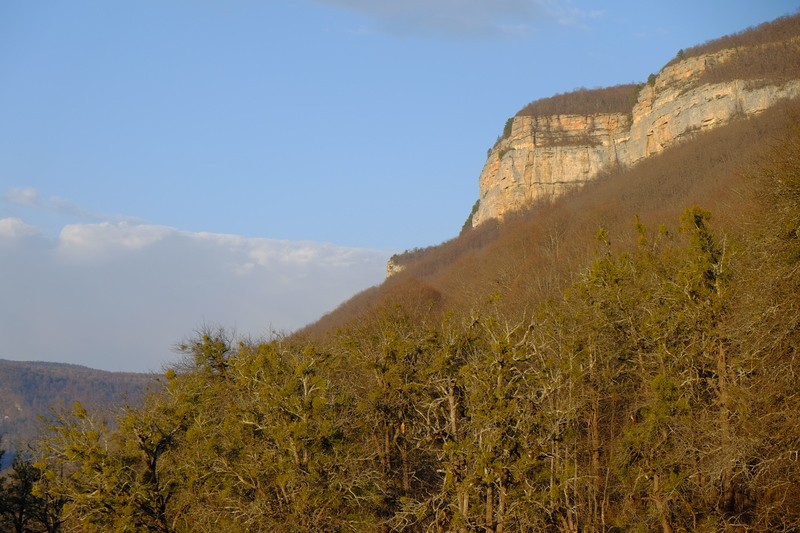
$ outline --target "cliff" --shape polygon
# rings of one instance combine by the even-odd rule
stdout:
[[[550,200],[597,177],[606,170],[620,167],[629,168],[645,158],[658,153],[699,133],[763,111],[782,99],[800,97],[800,72],[781,77],[734,79],[715,83],[713,76],[705,76],[710,69],[722,70],[726,64],[742,56],[740,48],[729,48],[680,60],[665,67],[641,89],[630,113],[562,114],[513,117],[509,132],[491,149],[479,179],[480,196],[478,208],[471,217],[473,227],[491,219],[502,219],[505,215],[540,200]],[[800,40],[758,46],[757,54],[768,56],[773,48],[790,46],[794,55],[800,47]]]

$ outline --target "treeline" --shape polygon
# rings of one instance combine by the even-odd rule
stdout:
[[[800,14],[788,16],[680,51],[666,66],[672,65],[684,59],[713,53],[728,49],[733,50],[733,55],[725,61],[706,65],[706,69],[702,74],[691,79],[691,88],[707,83],[721,83],[736,80],[744,80],[761,83],[782,83],[795,79],[800,71]],[[566,114],[585,115],[604,113],[631,113],[643,84],[632,83],[603,88],[580,89],[531,102],[517,112],[516,116],[545,116]],[[651,75],[648,82],[652,82],[656,76]]]
[[[792,531],[800,529],[800,421],[796,418],[800,372],[800,128],[770,153],[753,177],[752,209],[736,212],[745,231],[727,232],[706,210],[692,206],[668,228],[631,220],[625,236],[599,226],[593,259],[568,275],[570,280],[548,298],[509,311],[503,291],[470,309],[442,312],[440,302],[424,294],[386,304],[329,337],[313,341],[297,337],[260,341],[237,339],[220,330],[204,330],[182,345],[183,363],[166,374],[164,389],[148,396],[143,406],[123,409],[113,427],[79,405],[53,422],[50,435],[37,446],[35,495],[60,504],[59,528],[70,531],[655,531]]]
[[[709,41],[705,43],[682,50],[666,65],[672,65],[683,59],[714,53],[728,49],[757,48],[776,43],[788,43],[798,38],[800,31],[800,13],[781,17],[754,27],[748,28],[739,32]]]
[[[705,63],[706,67],[702,74],[693,78],[688,88],[708,83],[722,83],[734,80],[744,80],[754,84],[779,84],[796,79],[800,68],[800,14],[782,17],[770,22],[681,51],[668,65],[672,65],[683,59],[719,52],[723,50],[732,50],[732,55],[723,61]]]
[[[571,92],[559,94],[531,102],[517,112],[517,116],[545,116],[562,114],[579,115],[587,115],[603,113],[630,113],[637,100],[641,84],[624,84],[610,87],[589,89],[581,88]]]
[[[712,63],[708,62],[702,74],[692,79],[690,87],[695,87],[708,83],[722,83],[734,80],[744,80],[753,85],[780,84],[797,79],[797,74],[800,70],[800,14],[790,17],[785,17],[759,27],[755,30],[727,37],[696,49],[692,49],[687,53],[698,54],[717,51],[718,47],[732,50],[732,54],[726,60]]]
[[[390,259],[396,266],[405,266],[413,262],[418,260],[426,254],[432,247],[427,247],[421,248],[417,247],[412,249],[408,249],[401,253],[392,255]]]

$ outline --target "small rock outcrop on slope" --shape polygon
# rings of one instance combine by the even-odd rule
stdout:
[[[536,201],[551,200],[613,168],[631,166],[699,133],[763,111],[783,99],[800,97],[800,72],[795,73],[792,79],[737,79],[721,82],[702,82],[707,71],[724,65],[742,54],[740,49],[729,48],[680,60],[667,66],[642,87],[630,113],[562,114],[514,117],[506,133],[491,150],[479,179],[479,206],[472,216],[473,227],[492,219],[503,219],[506,214],[522,209]],[[800,39],[758,46],[758,54],[771,54],[771,47],[782,47],[781,52],[800,53]]]

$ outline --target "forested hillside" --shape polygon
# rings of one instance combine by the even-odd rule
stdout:
[[[787,101],[764,113],[697,136],[629,169],[616,169],[578,191],[500,222],[487,222],[438,247],[417,251],[403,270],[306,329],[288,337],[262,340],[239,339],[224,330],[206,329],[182,345],[183,361],[165,374],[163,387],[112,418],[81,405],[62,410],[31,456],[18,462],[2,488],[4,517],[27,517],[30,530],[55,531],[546,531],[800,531],[800,355],[800,103]]]
[[[53,434],[40,445],[38,493],[61,506],[63,526],[82,530],[223,531],[285,530],[310,531],[500,531],[721,530],[740,527],[753,532],[800,529],[800,426],[797,419],[800,327],[800,127],[795,106],[709,136],[692,159],[686,147],[647,170],[650,181],[633,189],[623,176],[611,176],[574,197],[481,235],[489,244],[467,240],[443,259],[417,267],[433,281],[441,269],[453,283],[476,289],[459,297],[409,278],[384,289],[370,311],[332,334],[258,341],[235,340],[223,331],[205,331],[183,346],[184,364],[167,374],[166,388],[120,416],[113,431],[96,415],[78,406],[53,423]],[[683,176],[695,168],[721,167],[707,182]],[[516,245],[503,259],[496,252],[506,238]],[[469,257],[474,275],[454,270]]]
[[[105,372],[75,365],[40,362],[31,362],[0,360],[0,437],[6,449],[29,441],[41,431],[39,417],[48,415],[52,407],[73,405],[77,400],[94,407],[108,407],[126,402],[138,404],[147,386],[155,381],[154,375],[114,372]]]
[[[77,365],[43,362],[0,360],[0,473],[0,531],[30,532],[41,531],[60,531],[60,506],[35,490],[34,485],[41,477],[41,471],[32,465],[36,440],[41,438],[45,428],[44,420],[55,419],[59,413],[79,402],[91,409],[99,416],[114,416],[124,405],[139,406],[149,386],[157,387],[157,375],[101,371]]]

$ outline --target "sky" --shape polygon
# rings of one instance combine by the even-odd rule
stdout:
[[[243,337],[262,338],[309,324],[359,291],[382,282],[388,257],[403,250],[433,245],[456,237],[478,195],[478,174],[506,119],[532,100],[571,90],[644,81],[683,49],[799,10],[799,1],[759,0],[647,1],[517,0],[94,0],[0,2],[0,358],[67,362],[109,370],[160,371],[177,360],[173,347],[205,327],[224,327]]]

